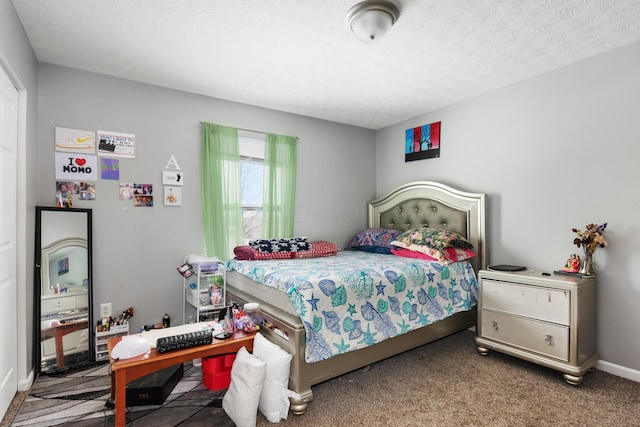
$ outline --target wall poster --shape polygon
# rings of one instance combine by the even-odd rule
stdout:
[[[90,154],[95,154],[95,132],[91,131],[60,127],[55,127],[55,150],[59,151],[79,153]]]
[[[98,130],[98,155],[104,156],[128,158],[135,158],[136,154],[136,149],[135,134],[123,133],[100,130]]]
[[[440,157],[440,130],[441,122],[436,122],[430,124],[406,130],[405,145],[405,162]]]
[[[65,152],[55,152],[55,176],[56,180],[87,181],[96,181],[98,176],[97,171],[97,155],[80,155],[75,153]]]

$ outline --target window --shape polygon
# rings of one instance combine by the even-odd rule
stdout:
[[[243,236],[243,240],[246,245],[251,240],[260,239],[262,234],[262,214],[263,198],[264,164],[264,135],[257,133],[238,131],[241,174],[241,189]]]

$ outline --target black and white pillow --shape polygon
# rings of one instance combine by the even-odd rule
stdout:
[[[310,250],[311,246],[305,237],[298,237],[296,238],[263,239],[250,241],[249,246],[257,250],[261,253],[288,252],[296,252]]]

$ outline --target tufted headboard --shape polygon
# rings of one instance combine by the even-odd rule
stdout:
[[[443,184],[425,181],[420,181],[407,184],[396,189],[385,196],[368,203],[369,227],[379,227],[404,231],[409,229],[426,227],[446,229],[466,237],[472,245],[477,256],[470,260],[476,272],[487,267],[487,260],[485,240],[486,230],[486,195],[481,193],[470,193],[454,189]]]

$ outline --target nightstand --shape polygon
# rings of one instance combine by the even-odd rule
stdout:
[[[564,378],[569,384],[579,385],[587,371],[595,366],[598,360],[597,345],[596,277],[575,277],[556,274],[545,276],[536,271],[506,272],[480,270],[479,275],[479,292],[477,334],[475,341],[479,354],[484,355],[493,350],[539,364],[564,373]]]

